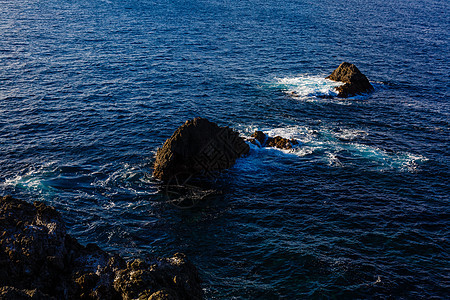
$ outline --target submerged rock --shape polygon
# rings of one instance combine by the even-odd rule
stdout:
[[[166,181],[179,173],[197,174],[207,172],[224,170],[233,166],[237,158],[249,152],[249,147],[236,131],[228,127],[219,127],[218,125],[203,118],[196,118],[188,121],[177,129],[173,135],[169,138],[157,152],[153,175],[155,178]]]
[[[176,254],[171,258],[156,259],[152,261],[137,260],[127,263],[120,257],[103,251],[96,244],[80,245],[76,240],[66,233],[65,225],[60,215],[55,209],[40,202],[29,203],[7,196],[0,199],[0,225],[2,229],[0,241],[0,299],[130,299],[134,298],[159,299],[202,299],[201,281],[195,268],[183,254]]]
[[[294,146],[299,144],[297,140],[295,139],[290,139],[284,138],[280,136],[272,137],[267,136],[266,134],[261,131],[254,131],[256,132],[252,134],[250,141],[251,142],[256,145],[260,147],[273,147],[281,149],[290,149]]]
[[[332,72],[332,74],[325,78],[335,81],[344,82],[344,84],[335,88],[338,92],[338,97],[344,98],[354,96],[358,94],[366,93],[374,90],[373,86],[370,83],[366,76],[360,72],[358,68],[354,65],[346,62],[344,62],[339,65],[339,67]]]

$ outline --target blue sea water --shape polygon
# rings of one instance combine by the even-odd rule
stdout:
[[[443,299],[449,296],[449,136],[450,2],[433,0],[366,1],[186,0],[70,0],[0,0],[0,195],[10,194],[28,201],[40,200],[61,210],[71,234],[84,243],[93,242],[127,257],[166,256],[178,251],[186,253],[200,271],[207,299],[350,299],[354,298]],[[160,184],[151,177],[155,152],[179,125],[198,115],[247,135],[258,129],[270,134],[297,138],[302,144],[292,151],[254,148],[231,169],[219,175],[213,184],[215,191],[192,209],[180,209],[169,204]],[[345,100],[334,97],[333,82],[324,79],[344,60],[356,64],[375,86],[374,93]]]

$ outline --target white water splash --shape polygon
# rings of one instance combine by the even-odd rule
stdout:
[[[368,133],[366,131],[357,129],[341,129],[337,131],[332,133],[335,137],[341,140],[348,141],[352,141],[359,138],[360,139],[365,139],[368,135]]]
[[[146,164],[140,165],[135,165],[125,164],[118,168],[111,164],[105,165],[95,170],[82,169],[81,167],[59,166],[56,161],[39,166],[34,166],[20,174],[0,182],[0,188],[7,189],[19,189],[28,191],[46,198],[50,198],[58,194],[63,190],[70,190],[78,195],[82,195],[85,198],[90,198],[99,193],[107,197],[123,193],[139,195],[149,195],[157,193],[157,189],[151,186],[151,176]]]
[[[341,83],[329,80],[324,78],[326,76],[312,75],[300,75],[296,77],[275,78],[275,85],[282,89],[289,96],[304,100],[306,100],[309,98],[323,98],[334,97],[338,95],[334,88],[343,84]]]
[[[288,96],[302,101],[313,102],[320,100],[322,102],[329,98],[333,98],[333,103],[338,103],[342,105],[351,105],[353,100],[364,100],[368,98],[369,94],[361,94],[346,98],[337,98],[338,94],[335,89],[338,86],[344,85],[343,83],[330,80],[325,78],[327,75],[313,75],[304,74],[293,77],[284,77],[282,78],[276,77],[270,85],[280,89]],[[385,88],[381,83],[377,83],[371,82],[376,90],[377,89]]]
[[[105,195],[108,196],[115,195],[121,193],[126,193],[138,195],[147,195],[156,194],[157,190],[153,188],[150,188],[152,180],[151,177],[151,169],[146,168],[149,166],[145,165],[132,165],[125,163],[119,168],[113,171],[107,172],[107,177],[103,179],[98,179],[91,183],[92,187],[102,190]]]
[[[56,162],[50,162],[39,166],[33,166],[28,169],[24,174],[15,176],[10,178],[6,178],[4,182],[0,184],[3,188],[13,188],[17,187],[24,188],[28,190],[33,191],[40,193],[45,191],[49,191],[50,187],[45,184],[45,179],[46,175],[56,172]]]
[[[281,136],[288,139],[295,138],[301,143],[291,149],[285,150],[274,148],[260,148],[250,143],[252,153],[260,158],[265,155],[275,156],[293,155],[300,157],[311,157],[311,164],[315,161],[323,161],[331,167],[345,167],[349,164],[355,167],[368,168],[381,172],[391,170],[414,172],[418,170],[420,164],[428,160],[426,157],[408,152],[390,152],[378,147],[364,144],[360,142],[370,139],[370,134],[366,131],[360,129],[342,128],[335,130],[324,127],[317,129],[312,129],[306,126],[290,126],[286,127],[267,129],[258,129],[270,136]],[[242,133],[248,137],[257,129],[250,127]],[[253,168],[247,164],[245,168]]]

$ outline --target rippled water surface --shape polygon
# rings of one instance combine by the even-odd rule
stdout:
[[[0,192],[30,201],[41,200],[60,209],[72,234],[84,243],[95,242],[110,251],[116,251],[125,256],[165,256],[181,250],[199,267],[207,299],[384,298],[447,298],[449,293],[449,76],[450,4],[446,1],[318,1],[218,1],[82,0],[12,1],[0,0]],[[209,184],[214,191],[193,209],[180,209],[168,203],[163,187],[151,177],[155,151],[184,121],[200,115],[249,136],[256,128],[272,135],[297,138],[301,145],[292,151],[252,148],[250,154]],[[355,64],[372,82],[376,92],[346,100],[334,98],[333,82],[323,79],[344,60]]]

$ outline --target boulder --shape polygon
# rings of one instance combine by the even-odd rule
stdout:
[[[249,147],[236,131],[228,127],[221,127],[214,123],[202,118],[197,118],[188,121],[177,129],[171,137],[167,139],[161,148],[157,150],[153,176],[158,179],[164,181],[170,180],[174,176],[180,173],[193,174],[202,174],[211,172],[224,170],[233,166],[236,160],[243,155],[249,153]]]
[[[354,65],[346,62],[344,62],[339,65],[339,67],[332,72],[332,74],[325,78],[335,81],[342,82],[345,84],[335,88],[338,92],[338,97],[346,98],[347,97],[351,97],[356,95],[373,91],[374,89],[365,75],[360,72],[358,68]]]
[[[256,132],[251,135],[250,142],[260,147],[273,147],[281,149],[290,149],[294,146],[299,144],[297,140],[295,139],[290,139],[284,138],[280,136],[272,137],[267,136],[266,134],[261,131],[254,131]]]
[[[137,260],[128,263],[118,255],[113,255],[104,251],[94,244],[83,246],[67,233],[64,223],[60,215],[55,209],[40,202],[29,203],[8,196],[0,198],[0,261],[0,299],[122,299],[143,298],[147,299],[153,295],[153,299],[162,299],[169,296],[175,299],[202,299],[203,295],[197,270],[183,254],[178,253],[170,258],[157,258],[145,261]]]
[[[254,140],[258,141],[259,145],[259,146],[263,147],[265,145],[267,138],[268,138],[266,134],[265,134],[261,131],[255,131],[255,133],[250,137],[254,138]]]
[[[273,147],[281,149],[290,149],[294,146],[298,144],[298,141],[294,139],[287,139],[280,136],[275,136],[277,137],[270,137],[268,138],[266,143],[266,147]]]

